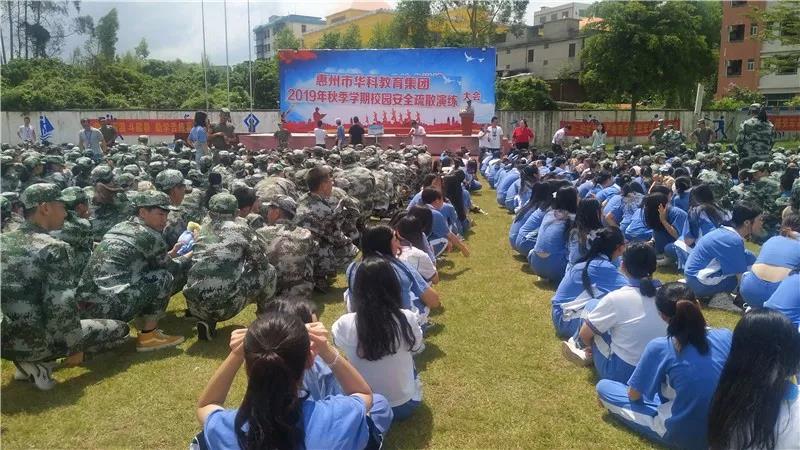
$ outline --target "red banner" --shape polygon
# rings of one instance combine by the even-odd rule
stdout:
[[[776,131],[800,131],[800,115],[775,115],[768,118],[773,124]]]
[[[561,121],[559,126],[571,125],[572,129],[567,134],[570,136],[589,137],[596,128],[596,123],[589,121]],[[628,137],[629,121],[619,122],[603,122],[608,137]],[[648,136],[652,130],[658,127],[658,121],[638,121],[634,123],[634,136]],[[665,127],[671,124],[677,129],[680,129],[680,119],[664,120]]]
[[[165,135],[184,134],[189,133],[193,125],[193,119],[115,119],[111,119],[111,124],[116,128],[119,134],[124,135]],[[91,119],[91,126],[98,128],[100,127],[99,121],[95,119]]]

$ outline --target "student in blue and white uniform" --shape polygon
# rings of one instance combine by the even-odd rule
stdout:
[[[632,181],[623,185],[621,192],[608,199],[603,209],[603,215],[604,223],[608,226],[616,226],[623,230],[625,230],[632,220],[635,211],[639,208],[644,197],[644,190],[640,184]]]
[[[723,329],[708,329],[699,304],[690,289],[682,283],[668,283],[657,290],[656,297],[656,306],[661,316],[667,323],[667,336],[654,339],[646,346],[634,371],[627,383],[603,379],[597,385],[597,391],[600,401],[615,418],[634,431],[653,441],[670,448],[693,449],[708,449],[707,435],[709,407],[731,344],[731,331]]]
[[[412,197],[407,206],[407,210],[409,210],[414,206],[423,205],[421,198],[422,192],[425,188],[433,188],[437,190],[442,191],[442,187],[443,183],[442,177],[438,174],[434,173],[424,175],[422,182],[422,186],[419,192],[418,192]]]
[[[429,242],[436,256],[440,255],[445,251],[449,244],[454,247],[460,250],[464,256],[469,256],[469,250],[463,242],[449,227],[447,221],[442,213],[445,204],[441,192],[432,188],[425,188],[422,193],[421,199],[424,205],[430,209],[433,215],[431,235],[428,236]]]
[[[580,260],[585,257],[590,247],[588,243],[590,232],[602,229],[603,225],[600,218],[601,210],[600,204],[595,198],[587,198],[579,201],[574,222],[569,233],[568,248],[568,260],[567,271]]]
[[[756,309],[747,313],[738,323],[733,334],[731,349],[721,375],[709,414],[709,443],[711,449],[800,449],[800,390],[797,383],[797,375],[800,371],[800,334],[797,327],[780,314],[766,309]]]
[[[601,182],[603,187],[600,191],[595,194],[595,198],[602,204],[604,204],[606,200],[615,194],[620,194],[621,188],[616,182],[615,178],[610,178],[606,180],[603,173],[601,173]]]
[[[554,201],[553,196],[554,189],[556,185],[555,182],[543,182],[538,184],[534,190],[532,198],[527,207],[533,209],[532,213],[520,226],[513,246],[516,251],[526,257],[535,246],[541,224],[545,216],[550,209]]]
[[[684,268],[684,273],[687,285],[691,288],[698,297],[710,297],[719,293],[731,292],[738,286],[738,279],[755,261],[755,256],[745,248],[745,238],[761,232],[762,221],[761,210],[754,206],[744,203],[738,203],[733,207],[732,222],[733,228],[725,226],[716,229],[700,238],[688,258]]]
[[[489,178],[492,180],[492,187],[497,190],[505,177],[514,167],[514,162],[508,158],[504,158],[494,174],[493,178]]]
[[[511,185],[506,193],[504,203],[505,208],[514,213],[518,208],[527,203],[532,194],[532,187],[534,183],[538,182],[538,172],[536,168],[529,165],[526,165],[519,169],[520,173],[520,177]]]
[[[432,210],[424,206],[416,206],[409,208],[405,216],[413,217],[419,221],[422,231],[422,237],[423,237],[420,248],[426,252],[432,263],[436,264],[436,255],[429,241],[429,237],[432,233],[433,225],[433,214]],[[393,218],[393,223],[395,223],[404,217],[404,216],[401,212]]]
[[[792,271],[800,270],[800,215],[796,213],[791,213],[783,219],[780,234],[767,240],[762,246],[755,262],[750,269],[742,277],[739,292],[745,302],[752,307],[760,307],[767,301],[778,286]]]
[[[456,173],[450,174],[443,178],[442,192],[450,202],[445,204],[442,210],[449,210],[448,221],[452,220],[454,223],[449,223],[452,232],[462,237],[470,229],[469,209],[466,204],[464,196],[465,192],[462,185],[463,173],[458,170]]]
[[[321,323],[305,324],[298,317],[285,313],[277,312],[259,317],[246,329],[234,330],[231,335],[231,352],[214,374],[199,399],[196,414],[204,430],[200,436],[207,448],[238,450],[242,448],[298,448],[362,449],[370,445],[379,445],[383,437],[371,438],[368,415],[373,403],[372,390],[360,373],[328,343],[326,328]],[[344,394],[329,396],[321,400],[301,396],[298,387],[302,383],[305,370],[311,366],[316,356],[320,356],[331,369]],[[243,363],[248,376],[247,387],[239,409],[225,409],[224,404],[231,386]],[[376,428],[388,429],[388,423]]]
[[[688,257],[697,240],[705,234],[710,232],[719,227],[729,220],[729,214],[716,205],[713,192],[708,184],[700,184],[690,190],[689,208],[687,214],[687,219],[681,232],[680,238],[674,242],[666,245],[664,253],[675,260],[679,269],[683,268]]]
[[[527,259],[534,272],[542,278],[558,283],[564,275],[567,263],[568,250],[567,245],[568,234],[577,208],[577,191],[570,186],[559,188],[552,209],[546,213],[542,221],[534,248],[529,253]]]
[[[522,204],[516,212],[509,230],[509,242],[511,247],[514,248],[520,230],[527,220],[536,210],[536,203],[543,198],[537,198],[534,192],[538,191],[544,195],[543,199],[549,203],[551,199],[547,193],[544,193],[542,189],[546,189],[546,183],[535,182],[531,187],[531,195],[526,203]]]
[[[417,270],[422,277],[430,284],[437,284],[439,281],[439,276],[435,265],[427,253],[425,246],[426,242],[423,231],[423,224],[418,218],[411,215],[406,215],[391,223],[398,235],[401,246],[401,252],[398,258],[412,268]]]
[[[633,372],[645,348],[650,341],[666,334],[666,324],[659,315],[655,303],[656,289],[661,283],[651,277],[657,268],[656,255],[652,246],[642,243],[635,243],[628,246],[622,256],[623,261],[619,271],[628,279],[628,285],[610,292],[601,299],[586,307],[587,313],[579,334],[583,345],[591,348],[592,359],[599,378],[626,383]],[[568,342],[563,343],[565,355],[573,355]]]
[[[478,180],[476,175],[478,171],[478,164],[476,160],[470,159],[466,164],[464,186],[466,190],[471,192],[480,190],[482,187],[481,183]]]
[[[783,314],[796,326],[800,327],[800,273],[795,272],[782,281],[778,287],[768,300],[764,303],[764,307],[777,311]]]
[[[690,178],[686,176],[682,176],[677,178],[676,178],[672,188],[673,190],[673,194],[670,202],[670,206],[678,208],[688,213],[690,200],[690,194],[692,183]]]
[[[589,240],[590,248],[588,254],[571,268],[564,276],[551,300],[552,308],[551,314],[553,323],[557,336],[563,339],[571,337],[578,332],[581,322],[581,316],[585,307],[592,299],[601,298],[607,293],[627,285],[628,281],[613,262],[617,258],[621,256],[625,248],[624,237],[618,228],[606,228],[590,233]]]
[[[400,286],[394,271],[387,261],[380,257],[367,257],[356,270],[352,292],[354,312],[343,315],[333,324],[331,333],[336,344],[363,376],[373,391],[386,397],[393,410],[395,420],[403,420],[411,416],[420,406],[422,397],[422,386],[414,366],[413,355],[423,349],[422,331],[415,313],[400,308]]]
[[[527,161],[523,158],[515,164],[513,166],[501,179],[499,179],[496,185],[496,200],[499,206],[504,206],[507,192],[516,181],[520,179],[520,170],[527,165]]]
[[[647,227],[652,230],[653,239],[657,254],[663,253],[666,245],[675,241],[679,236],[685,224],[687,215],[683,210],[668,205],[668,197],[660,193],[652,193],[644,197],[641,214]]]

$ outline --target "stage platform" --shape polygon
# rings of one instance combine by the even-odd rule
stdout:
[[[463,146],[470,151],[471,155],[478,155],[478,135],[467,136],[455,135],[441,135],[427,134],[424,139],[424,144],[428,146],[428,151],[433,155],[439,155],[445,148],[454,151],[458,150]],[[277,147],[277,141],[271,132],[263,134],[238,134],[239,141],[251,149],[271,149]],[[402,142],[410,146],[411,138],[406,135],[387,134],[377,137],[377,143],[384,148],[391,146],[397,150]],[[315,143],[314,135],[310,133],[293,133],[289,140],[289,148],[296,148],[313,147]],[[364,140],[365,145],[376,144],[376,137],[365,135]],[[330,135],[326,141],[326,147],[330,148],[335,142],[334,136]]]

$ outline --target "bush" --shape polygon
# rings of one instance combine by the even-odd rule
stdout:
[[[727,95],[724,97],[711,103],[708,109],[713,110],[738,110],[754,103],[764,103],[764,96],[757,92],[735,85],[731,85]]]
[[[503,110],[549,110],[556,109],[556,105],[550,96],[550,88],[547,82],[538,78],[532,77],[504,79],[496,81],[497,108]]]

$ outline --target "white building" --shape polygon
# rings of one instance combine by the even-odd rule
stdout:
[[[496,45],[497,53],[497,59],[496,70],[499,75],[504,76],[522,73],[530,73],[545,80],[554,80],[567,73],[574,75],[581,69],[580,55],[583,45],[583,37],[580,31],[580,19],[563,19],[535,26],[526,27],[525,32],[519,37],[515,36],[510,32],[506,34],[505,41]]]
[[[568,3],[554,7],[550,7],[542,6],[539,11],[534,12],[534,25],[542,25],[548,22],[564,19],[580,19],[588,17],[587,11],[591,3],[574,3]]]
[[[271,16],[267,24],[264,24],[254,28],[256,57],[258,59],[266,59],[270,58],[276,54],[277,49],[274,44],[275,37],[281,30],[288,27],[292,32],[296,38],[300,39],[303,33],[310,32],[325,26],[325,21],[321,18],[317,17],[291,14],[284,16]]]

